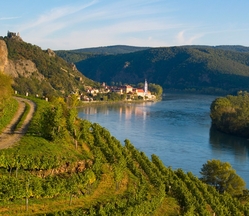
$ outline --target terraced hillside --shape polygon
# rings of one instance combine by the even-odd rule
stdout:
[[[7,215],[131,215],[215,215],[249,215],[249,207],[246,194],[234,197],[227,193],[219,194],[215,188],[204,183],[190,173],[184,173],[181,169],[173,170],[169,167],[164,166],[161,160],[156,155],[152,155],[150,160],[143,152],[138,151],[127,138],[123,144],[110,134],[108,130],[95,123],[76,118],[75,108],[68,108],[62,99],[58,98],[51,103],[38,99],[33,99],[37,105],[36,111],[26,134],[17,144],[11,148],[0,150],[0,214]]]

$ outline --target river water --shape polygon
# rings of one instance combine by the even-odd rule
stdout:
[[[246,139],[224,134],[211,129],[210,109],[210,105],[216,96],[202,95],[180,94],[167,94],[162,101],[158,102],[134,103],[96,105],[84,107],[79,109],[79,117],[98,123],[109,130],[111,134],[123,143],[124,139],[129,139],[134,146],[141,151],[145,152],[147,156],[154,154],[158,155],[166,166],[170,166],[174,169],[181,168],[186,172],[190,171],[199,177],[202,165],[211,159],[218,159],[224,162],[229,162],[236,171],[247,183],[247,189],[249,186],[249,141]]]

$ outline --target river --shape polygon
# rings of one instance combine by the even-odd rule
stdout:
[[[123,143],[124,139],[129,139],[134,146],[141,151],[145,152],[147,156],[154,154],[158,155],[166,166],[170,166],[174,169],[181,168],[186,172],[190,171],[194,174],[200,177],[199,173],[203,164],[212,159],[218,159],[224,162],[229,162],[236,171],[238,175],[242,177],[249,187],[249,141],[246,139],[224,134],[211,129],[210,109],[210,105],[216,96],[204,95],[182,94],[167,94],[161,102],[131,103],[95,105],[84,107],[79,109],[79,117],[98,123],[109,130],[111,134]]]

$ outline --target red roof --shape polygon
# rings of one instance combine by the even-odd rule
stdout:
[[[137,89],[137,92],[144,92],[144,90],[142,89]]]

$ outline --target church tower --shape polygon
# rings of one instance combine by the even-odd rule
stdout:
[[[147,95],[148,91],[148,84],[146,79],[145,78],[144,89],[144,94]]]

